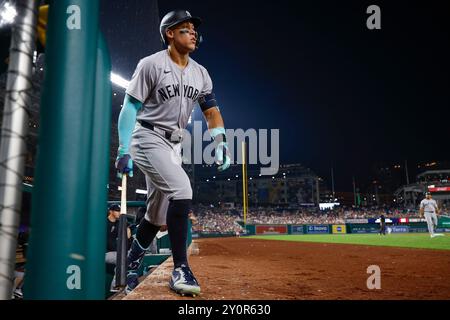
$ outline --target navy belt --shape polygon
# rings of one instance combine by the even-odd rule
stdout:
[[[163,129],[158,128],[153,125],[152,124],[142,120],[137,121],[145,128],[146,128],[162,135],[168,140],[172,142],[177,143],[181,141],[182,140],[182,136],[178,135],[174,137],[173,136],[173,132],[170,132]]]

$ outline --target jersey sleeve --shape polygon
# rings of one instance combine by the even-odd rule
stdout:
[[[126,92],[129,95],[140,101],[141,103],[145,103],[151,91],[154,84],[154,72],[153,63],[147,59],[142,59],[138,64],[127,89]]]
[[[199,95],[198,102],[201,109],[204,112],[209,109],[214,107],[218,107],[218,105],[217,101],[213,92],[213,86],[211,78],[209,74],[206,69],[202,69],[204,84],[202,89]]]
[[[204,85],[201,92],[199,96],[202,97],[204,97],[211,94],[213,89],[213,84],[210,76],[207,70],[205,69],[203,69]]]
[[[424,203],[423,199],[420,203],[420,209],[423,209],[424,207]]]

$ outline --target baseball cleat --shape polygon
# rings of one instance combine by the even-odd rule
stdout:
[[[171,289],[182,296],[189,295],[194,297],[200,294],[200,287],[197,280],[188,266],[182,265],[181,267],[175,268],[170,279],[169,284],[170,289]]]
[[[438,233],[434,233],[436,234],[432,234],[430,237],[432,238],[442,236],[444,236],[444,234]]]

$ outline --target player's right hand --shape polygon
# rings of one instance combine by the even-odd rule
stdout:
[[[129,177],[133,177],[133,162],[130,155],[129,154],[125,154],[121,155],[120,152],[116,159],[115,166],[117,170],[117,177],[121,179],[123,174],[127,174]]]

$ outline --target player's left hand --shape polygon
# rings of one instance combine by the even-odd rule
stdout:
[[[224,171],[230,167],[231,162],[231,158],[228,145],[226,139],[226,130],[222,127],[219,127],[210,129],[210,134],[211,136],[217,144],[215,150],[215,161],[218,166],[219,164],[218,171],[220,172]]]
[[[217,146],[215,150],[216,164],[219,165],[218,170],[220,172],[222,172],[229,168],[230,166],[231,161],[229,149],[227,142],[220,142]]]

